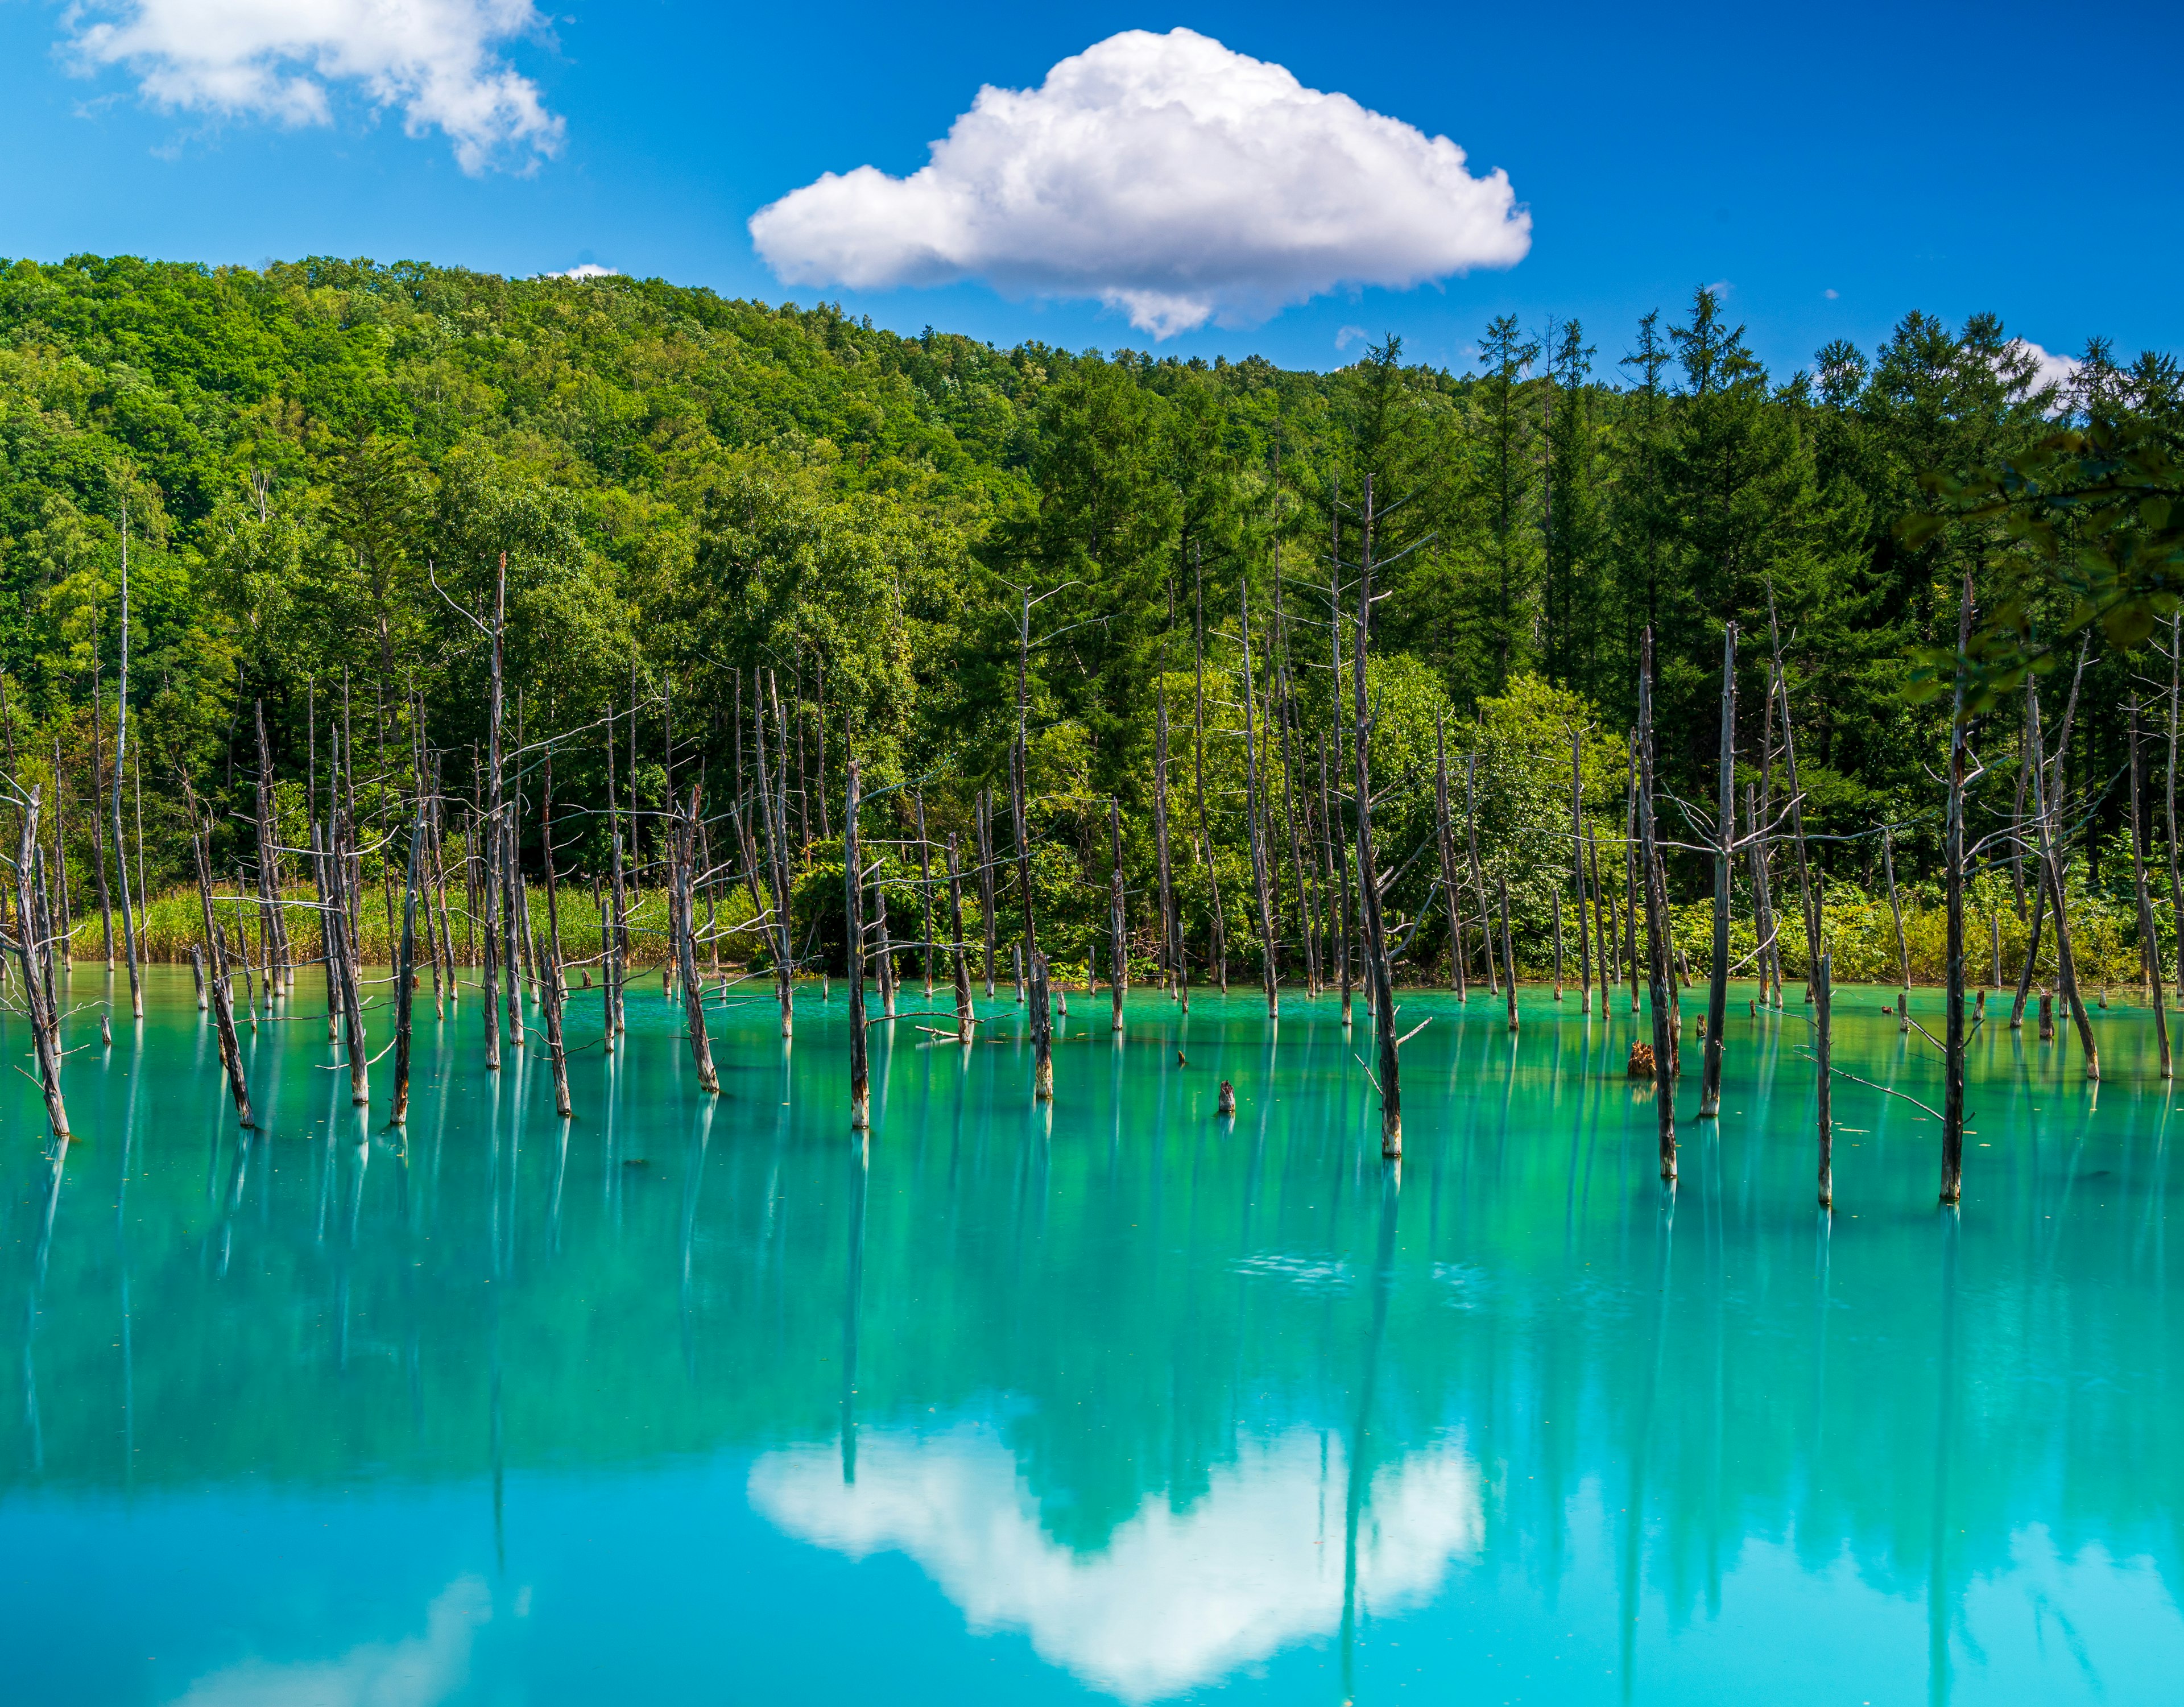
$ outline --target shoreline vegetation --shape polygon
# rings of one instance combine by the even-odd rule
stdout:
[[[1894,988],[1901,983],[1892,922],[1885,897],[1867,896],[1845,885],[1828,895],[1826,931],[1835,984]],[[2071,890],[2075,960],[2081,979],[2109,989],[2111,1001],[2147,1000],[2136,920],[2120,902],[2081,893]],[[139,953],[148,962],[187,965],[204,941],[198,896],[192,891],[176,890],[154,897],[138,923]],[[1971,903],[1970,984],[1993,989],[1990,918],[2000,929],[2003,985],[2014,985],[2022,969],[2030,928],[2012,912],[2006,890]],[[1914,989],[1946,985],[1947,912],[1939,900],[1905,896],[1903,909]],[[631,890],[627,904],[630,965],[657,972],[673,962],[666,893]],[[571,978],[601,962],[607,914],[592,906],[588,890],[577,890],[559,902],[565,970]],[[716,962],[701,948],[703,970],[741,977],[772,973],[767,957],[728,947],[752,932],[757,913],[740,890],[719,901],[715,916],[724,948]],[[383,910],[366,905],[357,939],[360,964],[377,970],[393,967],[399,937],[398,903],[392,929]],[[1708,903],[1688,903],[1673,907],[1674,943],[1685,960],[1698,967],[1709,949],[1713,918]],[[292,886],[287,893],[292,951],[306,962],[324,955],[309,891]],[[75,919],[67,957],[75,968],[97,967],[102,959],[99,920],[96,915]],[[1081,985],[1105,962],[1082,946],[1049,955],[1057,982]],[[1808,979],[1811,967],[1797,920],[1783,919],[1779,936],[1786,978]],[[1731,950],[1749,982],[1759,934],[1741,908],[1731,923]],[[238,902],[231,894],[215,901],[230,927],[258,925],[255,893]],[[1132,981],[1138,985],[1158,981],[1154,943],[1131,946]],[[890,904],[914,940],[925,934],[917,922],[918,896],[913,882]],[[1448,988],[1446,966],[1425,963],[1397,981],[1405,988]],[[2053,985],[2059,972],[2052,932],[2047,932],[2036,962],[2034,985]],[[822,851],[808,882],[812,890],[838,889],[841,864]],[[1552,984],[1552,962],[1519,954],[1519,982]],[[465,952],[464,925],[453,926],[458,971],[473,973],[482,962]],[[973,979],[983,979],[976,956],[981,926],[973,906],[966,904]],[[526,896],[534,934],[550,927],[546,896]],[[1015,929],[1005,915],[997,920],[996,942],[1004,951],[1015,945]],[[2166,907],[2159,920],[2164,964],[2174,957]],[[915,978],[919,959],[913,948],[902,956]]]

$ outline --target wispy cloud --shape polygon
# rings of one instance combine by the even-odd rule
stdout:
[[[155,107],[225,118],[252,118],[295,126],[332,123],[333,89],[348,86],[376,108],[399,109],[408,134],[444,133],[464,170],[476,175],[497,164],[526,170],[561,147],[566,121],[546,110],[537,86],[505,63],[498,50],[510,40],[543,31],[545,22],[529,0],[87,0],[66,12],[65,55],[86,75],[118,66],[136,78],[141,94]]]
[[[1246,57],[1205,36],[1179,28],[1164,35],[1128,31],[1055,65],[1037,90],[983,89],[917,173],[895,179],[869,165],[823,177],[760,210],[749,225],[759,253],[786,282],[878,288],[981,279],[1009,293],[1096,298],[1127,310],[1132,325],[1162,338],[1212,321],[1240,325],[1345,285],[1404,287],[1480,268],[1511,267],[1529,252],[1531,222],[1502,170],[1474,177],[1457,144],[1363,107],[1348,96],[1306,88],[1284,67]]]
[[[292,1707],[305,1702],[315,1707],[432,1707],[460,1693],[468,1677],[471,1653],[476,1629],[492,1617],[491,1595],[482,1580],[469,1576],[454,1581],[430,1603],[424,1634],[395,1642],[360,1644],[330,1660],[281,1663],[248,1659],[197,1678],[174,1707]]]
[[[591,262],[584,262],[562,271],[548,271],[538,276],[543,278],[559,278],[579,281],[601,277],[613,277],[621,276],[617,269]]]

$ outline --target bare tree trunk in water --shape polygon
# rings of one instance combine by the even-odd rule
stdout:
[[[853,1131],[869,1130],[869,1078],[863,969],[863,875],[860,838],[861,767],[854,753],[845,750],[845,802],[844,846],[845,976],[849,1005],[850,1124]]]
[[[1447,904],[1450,929],[1451,988],[1459,1002],[1468,1001],[1461,889],[1456,869],[1448,794],[1448,779],[1443,718],[1436,712],[1435,828],[1436,847]]]
[[[1649,998],[1652,1012],[1660,1177],[1672,1185],[1677,1179],[1677,1143],[1674,1107],[1673,1041],[1670,1032],[1667,923],[1653,874],[1658,856],[1654,809],[1652,697],[1652,633],[1649,626],[1642,636],[1637,734],[1640,780],[1636,814],[1640,843],[1638,862],[1645,874],[1645,906],[1648,940]]]
[[[2146,871],[2143,823],[2141,806],[2139,704],[2134,696],[2130,713],[2131,836],[2134,878],[2143,968],[2154,1018],[2159,1075],[2165,1081],[2174,1076],[2163,993],[2163,973],[2154,917]]]
[[[1719,741],[1718,844],[1715,855],[1712,954],[1698,1118],[1716,1118],[1719,1112],[1730,950],[1730,903],[1736,837],[1735,737],[1736,717],[1736,625],[1731,621],[1725,625]]]
[[[1279,974],[1269,887],[1268,862],[1262,828],[1262,802],[1258,773],[1248,587],[1240,583],[1243,659],[1243,689],[1245,716],[1246,777],[1245,804],[1261,950],[1262,984],[1270,1019],[1279,1018]]]
[[[1117,1034],[1124,1030],[1124,1007],[1128,980],[1128,959],[1126,912],[1118,802],[1110,796],[1111,864],[1110,898],[1112,1029]]]
[[[1961,1198],[1965,1044],[1964,911],[1964,804],[1966,755],[1965,678],[1973,600],[1970,572],[1964,574],[1958,621],[1944,837],[1946,931],[1945,1080],[1942,1129],[1942,1204],[1956,1205]]]
[[[1378,1045],[1383,1159],[1399,1160],[1402,1152],[1400,1074],[1390,966],[1381,910],[1379,872],[1373,845],[1369,747],[1372,726],[1366,667],[1372,596],[1374,516],[1373,477],[1366,477],[1352,673],[1357,870],[1360,913]]]

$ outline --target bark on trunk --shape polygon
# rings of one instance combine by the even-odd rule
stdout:
[[[1730,907],[1736,816],[1735,770],[1736,623],[1725,624],[1721,695],[1718,794],[1717,844],[1714,858],[1713,937],[1698,1118],[1716,1118],[1719,1112],[1730,951]]]
[[[1642,635],[1639,689],[1637,744],[1640,778],[1636,812],[1640,842],[1639,862],[1646,874],[1645,904],[1648,942],[1649,999],[1652,1011],[1660,1176],[1664,1183],[1674,1184],[1678,1168],[1669,1003],[1667,922],[1652,875],[1658,855],[1654,810],[1654,766],[1652,685],[1652,636],[1650,626]]]

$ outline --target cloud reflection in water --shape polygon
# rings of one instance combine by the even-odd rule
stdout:
[[[1234,1460],[1213,1470],[1206,1492],[1180,1512],[1151,1494],[1095,1554],[1076,1553],[1048,1536],[1008,1448],[992,1428],[967,1424],[934,1436],[876,1430],[860,1433],[855,1482],[845,1485],[833,1444],[804,1445],[768,1453],[754,1464],[748,1486],[754,1507],[786,1533],[857,1559],[894,1549],[912,1558],[963,1612],[973,1632],[1022,1629],[1040,1656],[1091,1686],[1133,1702],[1173,1695],[1339,1626],[1343,1604],[1345,1460],[1341,1442],[1302,1428],[1239,1442]],[[1362,1605],[1385,1613],[1431,1598],[1452,1561],[1474,1554],[1482,1537],[1478,1470],[1452,1442],[1412,1454],[1374,1471],[1358,1539],[1358,1594]]]

